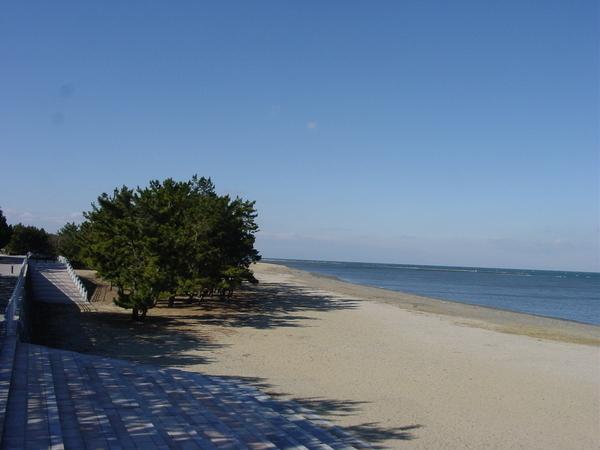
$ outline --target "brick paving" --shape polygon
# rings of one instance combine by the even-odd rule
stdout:
[[[87,355],[19,342],[10,343],[10,338],[5,338],[2,351],[2,367],[13,366],[9,384],[0,372],[0,399],[5,398],[1,449],[225,449],[345,449],[369,447],[341,429],[322,420],[294,402],[276,400],[240,380],[169,369],[164,369],[91,355]],[[13,363],[7,362],[12,349]]]
[[[13,276],[4,276],[0,274],[0,319],[3,319],[4,311],[6,307],[10,297],[15,287],[17,281],[17,277]]]
[[[72,352],[21,342],[14,336],[2,336],[0,353],[0,449],[106,449],[110,450],[145,449],[334,449],[371,448],[343,430],[325,421],[294,402],[275,400],[253,386],[235,378],[212,376],[172,369],[163,369],[131,362]],[[38,265],[33,272],[33,292],[38,300],[55,302],[80,301],[78,296],[71,297],[72,290],[58,266]]]

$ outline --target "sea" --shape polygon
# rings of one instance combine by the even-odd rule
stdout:
[[[323,261],[284,259],[271,259],[263,258],[263,262],[281,264],[291,268],[336,278],[340,280],[362,285],[415,294],[440,299],[572,321],[600,326],[600,273],[592,272],[585,272],[442,266]]]

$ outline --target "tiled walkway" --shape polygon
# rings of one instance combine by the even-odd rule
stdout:
[[[163,369],[117,360],[71,352],[20,342],[13,336],[0,337],[0,449],[182,449],[346,449],[370,447],[341,429],[326,422],[294,402],[275,400],[248,384],[234,378],[211,376],[171,369]],[[55,268],[46,268],[38,281],[45,288],[36,290],[38,295],[64,300],[71,291],[63,276],[56,276]]]
[[[0,319],[3,318],[5,308],[6,308],[9,299],[16,284],[17,278],[13,276],[6,276],[0,275]]]
[[[2,448],[9,449],[153,449],[213,449],[217,448],[246,449],[282,448],[287,449],[332,449],[369,447],[342,430],[323,421],[293,402],[277,401],[239,380],[204,375],[171,369],[165,370],[121,361],[17,342],[14,354],[14,363],[3,430]],[[11,355],[2,355],[2,366]]]

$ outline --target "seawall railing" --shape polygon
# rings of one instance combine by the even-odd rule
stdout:
[[[27,254],[24,259],[19,272],[18,279],[12,294],[9,300],[4,313],[5,329],[6,336],[16,336],[19,332],[19,320],[26,294],[26,285],[30,254]]]
[[[59,256],[58,261],[66,265],[68,273],[72,280],[76,285],[83,301],[88,302],[88,296],[87,291],[80,279],[75,272],[67,258],[63,256]]]

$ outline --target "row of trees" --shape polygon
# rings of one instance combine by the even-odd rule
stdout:
[[[47,256],[61,254],[69,258],[74,266],[91,268],[117,288],[118,296],[114,303],[132,311],[132,319],[143,321],[149,309],[155,306],[160,298],[169,298],[170,302],[177,296],[200,297],[217,294],[223,297],[230,296],[244,282],[257,283],[250,269],[250,264],[261,259],[254,245],[257,229],[255,203],[226,195],[218,195],[211,180],[194,176],[191,180],[182,182],[167,179],[163,181],[151,181],[148,187],[132,189],[124,186],[110,194],[103,193],[85,214],[83,224],[68,223],[55,235],[50,235],[43,229],[20,224],[9,227],[0,209],[0,248],[12,254],[23,254],[29,251]]]
[[[211,180],[194,176],[191,180],[182,182],[171,179],[150,182],[149,187],[133,189],[124,186],[110,194],[102,194],[89,212],[84,213],[85,221],[80,225],[69,223],[59,231],[57,243],[59,251],[74,263],[96,269],[99,275],[116,286],[118,292],[117,305],[132,310],[132,319],[144,320],[148,310],[156,305],[159,299],[181,295],[192,297],[216,294],[229,297],[245,281],[257,283],[250,269],[250,264],[261,259],[254,245],[257,230],[255,202],[218,195]]]
[[[51,257],[56,255],[56,235],[49,234],[42,228],[38,228],[34,226],[19,224],[13,225],[9,225],[1,209],[0,210],[0,250],[10,254],[25,254],[28,252]]]

